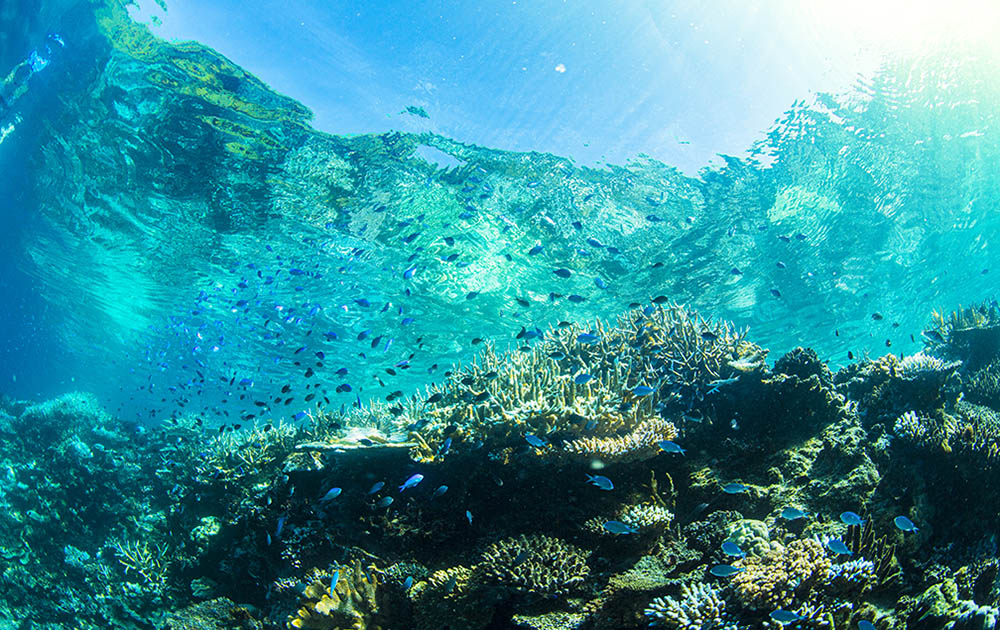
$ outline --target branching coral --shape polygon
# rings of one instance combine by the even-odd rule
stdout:
[[[541,535],[521,536],[509,538],[492,544],[485,550],[476,571],[483,582],[497,584],[521,592],[544,596],[561,595],[571,591],[580,586],[589,574],[586,552],[559,539]]]
[[[376,630],[380,627],[376,597],[377,580],[372,572],[364,570],[357,560],[353,565],[339,567],[335,586],[331,591],[329,578],[323,581],[317,580],[310,583],[305,590],[306,603],[288,622],[288,628],[316,630]]]
[[[156,544],[150,545],[147,541],[129,540],[119,540],[111,543],[117,558],[124,568],[142,577],[148,585],[157,590],[165,588],[170,565],[169,550],[165,544]]]
[[[716,588],[704,583],[697,583],[692,586],[687,584],[681,585],[681,596],[679,600],[672,597],[656,598],[647,607],[643,613],[650,619],[651,624],[668,628],[682,630],[734,630],[738,624],[727,619],[724,600]]]
[[[815,588],[825,582],[831,563],[820,543],[811,539],[794,540],[786,546],[776,548],[759,557],[747,557],[734,564],[744,570],[732,577],[731,584],[738,599],[747,606],[763,610],[786,608],[798,599],[804,599]]]

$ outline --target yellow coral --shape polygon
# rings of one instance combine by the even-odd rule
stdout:
[[[356,562],[351,566],[343,566],[338,569],[336,587],[331,591],[328,581],[315,580],[306,587],[304,595],[309,601],[293,616],[289,620],[287,626],[292,629],[323,630],[376,630],[380,627],[377,621],[377,606],[375,596],[377,581],[369,572],[362,569],[360,562]]]

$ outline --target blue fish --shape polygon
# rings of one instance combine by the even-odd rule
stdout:
[[[448,485],[441,485],[432,493],[432,498],[437,498],[445,494],[448,490]]]
[[[638,530],[627,525],[626,524],[616,520],[611,520],[604,523],[603,529],[613,534],[618,535],[635,534]]]
[[[900,530],[904,532],[914,532],[918,531],[918,527],[907,517],[901,515],[894,518],[894,525]]]
[[[792,611],[788,611],[783,609],[777,609],[768,614],[772,619],[782,625],[786,625],[804,619],[801,615]]]
[[[534,256],[542,252],[543,248],[542,244],[537,244],[529,250],[528,255],[530,256]]]
[[[368,493],[369,495],[374,494],[380,491],[384,487],[385,483],[384,481],[378,481],[369,489]]]
[[[338,487],[333,487],[320,499],[320,503],[324,503],[332,500],[338,497],[341,493],[342,489]]]
[[[585,384],[590,381],[595,377],[587,373],[581,373],[577,375],[573,379],[576,384],[581,385]]]
[[[857,623],[858,630],[876,630],[875,626],[872,622],[865,620],[859,620]]]
[[[543,448],[547,446],[547,442],[543,439],[535,435],[531,434],[525,434],[525,439],[530,445],[536,448]]]
[[[599,277],[595,277],[594,281],[596,286],[600,289],[607,289],[608,285],[607,284],[603,279]]]
[[[468,522],[471,525],[473,521],[473,516],[471,512],[472,511],[466,510],[465,514]]]
[[[551,358],[555,360],[560,360],[566,358],[566,354],[560,351],[554,351],[548,354],[549,358]]]
[[[609,491],[614,489],[614,486],[611,480],[605,476],[597,475],[588,475],[588,482],[602,490]]]
[[[864,521],[859,515],[850,511],[846,511],[841,513],[839,517],[841,522],[849,526],[859,526],[863,525]]]
[[[730,577],[744,571],[745,569],[726,564],[720,564],[712,567],[709,572],[714,576],[719,577]]]
[[[682,455],[687,451],[673,441],[664,440],[657,443],[657,445],[663,452],[673,454],[680,454]]]
[[[394,499],[390,496],[386,496],[381,499],[374,505],[379,508],[383,508],[387,507],[393,503]]]
[[[419,473],[415,473],[408,478],[400,487],[399,485],[399,491],[402,492],[417,485],[424,479],[423,475]]]
[[[727,541],[722,544],[721,548],[724,553],[729,556],[741,558],[746,556],[746,552],[745,552],[735,543],[731,541]]]
[[[412,278],[415,273],[416,269],[416,267],[410,267],[403,272],[403,278],[408,280]]]
[[[331,578],[330,593],[332,597],[337,585],[339,581],[339,569],[333,572],[333,574]]]
[[[749,489],[748,487],[740,483],[734,483],[730,483],[723,486],[722,491],[727,494],[733,494],[731,495],[746,493]]]
[[[582,333],[577,336],[577,341],[580,343],[589,345],[598,343],[600,341],[599,337],[593,334],[589,333]]]
[[[412,586],[414,581],[412,576],[409,576],[403,581],[402,586],[404,590],[409,590]]]
[[[853,552],[848,548],[844,542],[839,539],[831,539],[827,541],[826,546],[829,550],[838,555],[853,555]]]
[[[280,538],[286,519],[285,515],[278,518],[276,527],[275,538]]]
[[[444,455],[448,453],[452,444],[452,438],[450,437],[444,441],[437,454]]]
[[[561,278],[568,278],[572,275],[570,271],[564,268],[560,268],[553,271],[555,275]]]
[[[603,248],[603,244],[601,244],[599,240],[593,237],[588,237],[586,240],[587,243],[592,246],[598,248]]]
[[[632,394],[637,397],[644,397],[650,395],[654,392],[654,389],[648,386],[644,385],[638,385],[632,390]]]
[[[781,510],[780,515],[783,519],[791,521],[806,517],[807,513],[799,509],[791,507],[786,507]]]

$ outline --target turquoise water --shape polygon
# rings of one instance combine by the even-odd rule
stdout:
[[[53,417],[20,401],[45,401],[75,390],[94,394],[77,408],[85,426],[98,406],[145,437],[136,450],[237,435],[263,423],[318,431],[366,419],[389,435],[417,428],[429,444],[412,462],[475,457],[475,426],[444,446],[448,421],[413,409],[435,391],[447,391],[456,365],[477,362],[518,365],[516,357],[550,352],[561,331],[587,332],[626,313],[674,302],[748,333],[771,362],[802,345],[835,372],[842,367],[845,405],[867,432],[871,442],[911,425],[895,421],[909,410],[960,417],[950,405],[933,406],[901,386],[890,412],[845,385],[865,359],[935,350],[932,314],[981,303],[988,312],[997,268],[1000,80],[997,50],[966,40],[885,58],[837,92],[801,93],[769,126],[740,132],[758,138],[703,166],[690,157],[628,153],[627,144],[565,155],[541,151],[567,147],[558,127],[547,124],[533,147],[528,134],[505,140],[502,114],[484,106],[478,138],[475,125],[460,127],[445,95],[424,102],[419,96],[345,119],[344,126],[389,125],[376,133],[336,133],[335,109],[316,103],[325,132],[315,129],[310,108],[268,85],[232,60],[201,44],[163,40],[116,2],[64,3],[38,8],[13,3],[0,10],[0,73],[9,69],[0,116],[2,334],[0,376],[6,418]],[[953,539],[978,550],[988,546],[974,507],[941,505],[902,484],[906,467],[882,469],[878,495],[846,500],[833,490],[796,504],[815,515],[822,503],[887,518],[916,504],[922,517],[963,509],[973,533],[946,529],[945,539],[905,548],[906,597],[922,594],[933,558]],[[723,370],[675,388],[654,364],[658,382],[626,377],[621,387],[654,386],[659,414],[678,413],[758,427],[748,406],[801,404],[749,391],[733,393],[734,402],[701,409],[710,392],[743,377]],[[224,490],[190,490],[234,511],[229,543],[267,558],[249,568],[280,582],[291,574],[264,547],[248,550],[248,531],[272,530],[279,509],[254,503],[245,463]],[[128,610],[179,609],[201,569],[232,555],[231,547],[186,542],[184,569]],[[740,456],[794,447],[765,438],[704,435],[687,428],[715,477],[741,478],[717,449],[736,439]],[[469,560],[421,529],[418,551],[386,550],[399,542],[343,543],[437,569]],[[157,473],[163,497],[186,496],[185,482],[214,483],[194,453],[163,455]],[[259,585],[242,601],[235,590],[215,590],[283,624],[291,603],[268,610],[271,589]],[[287,495],[287,474],[262,466],[253,482],[283,489],[283,523],[300,509]],[[676,508],[722,510],[699,484],[678,500]],[[798,495],[755,490],[754,519]],[[294,561],[303,569],[348,558],[320,545]],[[73,546],[117,568],[103,534]],[[480,549],[491,539],[533,531],[507,522],[469,543]],[[617,103],[607,94],[579,124],[596,125]],[[171,523],[183,528],[219,515],[193,507]],[[991,444],[986,421],[967,420],[976,445]],[[542,449],[561,444],[572,429],[551,427]],[[361,487],[380,477],[346,469],[335,469]],[[517,467],[517,457],[499,447],[488,461]],[[726,137],[709,122],[688,129],[704,137]],[[648,470],[627,468],[621,478],[648,484]],[[488,510],[468,488],[470,514]],[[165,419],[193,431],[162,434]],[[170,511],[138,500],[129,511]],[[851,454],[882,466],[884,453]],[[247,493],[231,505],[212,493]],[[737,352],[730,358],[755,362],[764,356]],[[361,76],[344,62],[343,82]],[[964,372],[966,386],[989,375]],[[121,492],[111,483],[93,501]],[[312,493],[329,478],[303,481]],[[591,561],[590,575],[614,570]],[[701,85],[693,94],[724,100]],[[5,563],[26,557],[9,547]],[[213,570],[211,581],[224,581],[226,569]],[[979,606],[997,603],[990,588]],[[545,431],[532,421],[519,433]],[[186,475],[160,471],[189,465]],[[674,149],[689,141],[673,133]],[[895,508],[886,496],[906,496]]]

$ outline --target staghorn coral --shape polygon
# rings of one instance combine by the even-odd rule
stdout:
[[[306,588],[304,594],[307,600],[300,610],[288,620],[287,627],[294,629],[323,630],[376,630],[381,627],[378,618],[378,608],[376,600],[377,581],[370,571],[363,569],[359,561],[355,561],[351,566],[339,566],[336,586],[331,592],[329,579],[312,581]]]
[[[825,582],[831,563],[820,543],[811,539],[794,540],[785,547],[777,547],[759,557],[746,557],[733,564],[744,570],[732,577],[731,584],[738,599],[749,607],[764,610],[789,607],[796,599],[805,599],[813,589]]]
[[[727,619],[725,603],[718,590],[707,584],[699,582],[692,586],[687,584],[681,585],[681,596],[679,600],[672,597],[656,598],[647,607],[644,612],[652,625],[683,630],[735,630],[739,625]]]
[[[494,543],[485,550],[475,572],[482,582],[501,585],[519,592],[543,596],[562,595],[579,587],[590,573],[587,564],[587,552],[559,539],[541,535],[522,535],[515,538],[509,538]]]

